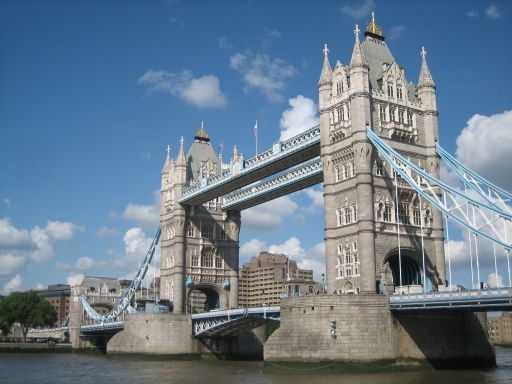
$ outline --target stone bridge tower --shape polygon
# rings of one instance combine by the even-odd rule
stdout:
[[[435,85],[426,62],[426,52],[422,49],[422,62],[418,85],[406,80],[405,71],[396,61],[386,43],[382,30],[376,23],[372,13],[372,21],[367,26],[363,42],[359,39],[360,30],[356,24],[355,41],[350,63],[344,66],[339,60],[332,71],[329,61],[327,45],[324,49],[324,61],[318,86],[319,94],[321,141],[321,156],[324,172],[325,230],[327,282],[328,293],[372,293],[398,286],[402,274],[402,285],[423,285],[423,249],[425,253],[427,287],[445,283],[442,215],[423,200],[403,181],[398,178],[398,197],[395,191],[395,179],[391,167],[380,158],[367,138],[366,127],[370,126],[375,132],[412,161],[433,175],[439,178],[439,162],[435,148],[438,135]],[[398,260],[397,222],[400,226],[401,253],[402,267],[400,272]],[[424,248],[421,245],[421,227],[423,231]]]
[[[208,134],[202,124],[196,135],[187,155],[185,155],[183,137],[181,140],[180,149],[176,160],[171,159],[169,146],[162,173],[161,190],[161,209],[160,222],[162,231],[161,238],[161,271],[160,294],[161,299],[171,302],[176,313],[190,313],[194,307],[200,306],[206,310],[218,308],[236,308],[238,304],[238,251],[240,220],[240,213],[236,211],[222,211],[220,207],[221,199],[217,198],[195,207],[182,206],[178,202],[183,187],[199,183],[205,178],[220,172],[221,165],[211,145]]]

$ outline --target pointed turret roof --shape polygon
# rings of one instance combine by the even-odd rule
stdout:
[[[204,141],[205,141],[209,142],[210,140],[209,136],[205,129],[204,128],[204,123],[202,120],[201,125],[201,126],[196,133],[194,137],[195,140]]]
[[[329,48],[328,50],[327,45],[325,43],[323,53],[324,51],[324,61],[318,85],[319,86],[326,84],[332,84],[332,72],[328,57]]]
[[[360,30],[357,24],[356,24],[354,32],[355,37],[355,41],[351,59],[350,66],[362,66],[369,67],[368,62],[366,58],[360,43],[359,36]]]
[[[186,159],[184,151],[184,140],[183,135],[180,140],[180,149],[177,157],[176,164],[179,165],[186,165]]]
[[[426,58],[427,52],[423,46],[422,49],[420,53],[422,57],[422,63],[418,82],[418,86],[428,86],[435,87],[435,83],[434,82],[427,63]]]
[[[168,146],[167,144],[167,153],[166,157],[162,171],[163,172],[167,170],[171,165],[172,164],[172,160],[170,156],[171,149],[169,144]]]

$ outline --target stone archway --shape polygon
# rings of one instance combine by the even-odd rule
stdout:
[[[403,249],[401,250],[401,254],[399,257],[398,248],[388,253],[384,260],[384,264],[383,268],[384,272],[383,276],[387,285],[396,287],[400,286],[415,286],[419,287],[423,286],[423,273],[422,269],[414,256],[415,252],[411,250]],[[401,258],[401,269],[399,261]],[[401,273],[401,283],[400,280],[400,271]]]
[[[199,285],[194,285],[190,287],[187,291],[187,313],[196,313],[207,312],[212,310],[219,309],[223,308],[223,298],[217,287],[204,284]]]

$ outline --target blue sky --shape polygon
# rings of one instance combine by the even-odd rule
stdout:
[[[315,2],[229,1],[159,1],[0,1],[0,292],[75,281],[82,274],[127,276],[134,271],[159,221],[156,197],[167,143],[176,156],[182,134],[187,147],[203,120],[215,148],[223,141],[225,161],[231,157],[234,144],[247,157],[254,154],[253,121],[259,120],[259,148],[266,148],[281,137],[315,122],[317,107],[317,83],[323,59],[323,43],[329,44],[331,65],[338,59],[347,65],[352,51],[354,24],[365,25],[374,9],[397,63],[405,68],[407,79],[417,82],[421,61],[420,48],[426,46],[428,63],[437,86],[441,144],[500,185],[512,189],[508,167],[499,164],[510,164],[511,81],[512,53],[509,40],[512,6],[509,1],[326,1],[319,5]],[[323,265],[323,221],[320,188],[315,188],[244,213],[241,235],[241,261],[260,250],[286,251],[303,266],[314,267],[317,277]],[[461,263],[457,279],[467,284]]]

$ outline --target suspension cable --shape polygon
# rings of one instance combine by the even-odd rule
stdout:
[[[479,261],[478,248],[477,235],[474,231],[475,250],[477,267],[477,277],[478,281],[477,286],[478,284],[478,290],[480,287],[480,282],[481,284],[480,275]],[[473,218],[473,222],[476,223],[475,218],[475,208],[473,204],[472,208]]]
[[[396,212],[397,230],[398,244],[399,266],[399,278],[400,288],[402,291],[402,266],[401,253],[400,232],[400,224],[399,209],[398,188],[397,172],[395,171],[394,170],[395,186],[395,198]]]
[[[510,250],[506,249],[505,248],[507,260],[507,269],[508,273],[509,287],[512,287],[511,273],[510,264]],[[508,242],[507,227],[507,222],[508,221],[504,220],[504,231],[505,241]]]
[[[445,219],[446,231],[447,244],[446,242],[447,248],[448,258],[449,278],[449,290],[451,290],[452,282],[451,262],[450,245],[449,231],[448,216],[444,214]],[[446,200],[446,193],[447,192],[443,193],[444,204],[445,206],[447,205]]]
[[[419,200],[420,214],[420,219],[421,239],[422,256],[423,270],[423,292],[426,293],[426,269],[424,244],[423,217],[422,204],[421,195],[418,195]]]
[[[470,256],[471,276],[471,288],[473,289],[475,288],[474,281],[473,259],[472,256],[472,247],[471,232],[468,228],[468,236],[469,250]],[[466,204],[466,214],[468,218],[469,216],[469,204]],[[464,183],[464,187],[465,195],[467,192],[467,188],[465,184]]]

